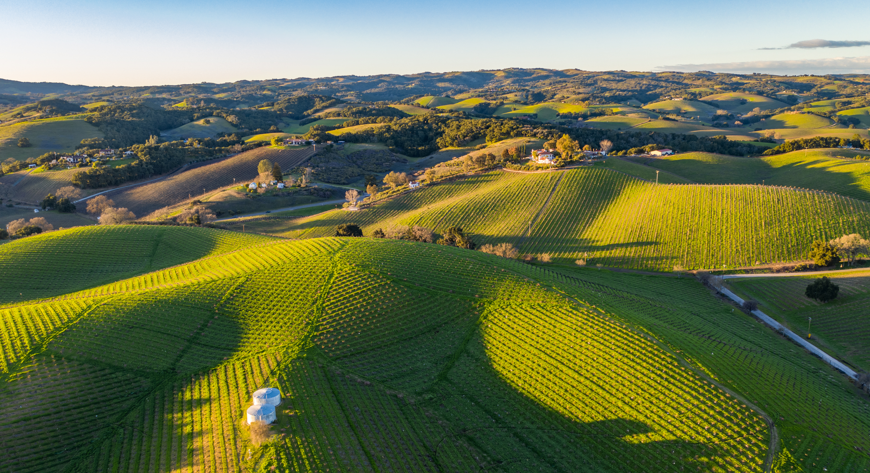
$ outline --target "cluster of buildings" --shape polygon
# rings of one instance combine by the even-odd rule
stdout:
[[[530,158],[534,162],[538,164],[553,164],[557,156],[556,150],[550,149],[541,149],[539,150],[534,150]],[[606,156],[606,152],[599,150],[584,150],[586,151],[579,151],[588,159],[604,156]]]
[[[88,155],[82,154],[75,154],[71,155],[61,155],[55,160],[58,162],[65,162],[68,164],[77,164],[91,159]],[[101,149],[96,151],[93,157],[114,157],[118,155],[118,151],[114,149]],[[122,153],[123,157],[132,157],[135,153],[129,150]]]
[[[268,387],[257,390],[253,393],[251,406],[247,408],[246,412],[247,422],[249,425],[258,421],[270,424],[277,420],[275,407],[281,403],[281,395],[279,389]]]

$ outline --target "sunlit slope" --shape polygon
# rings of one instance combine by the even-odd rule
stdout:
[[[795,187],[820,190],[855,198],[870,201],[870,162],[859,159],[843,159],[855,157],[862,158],[870,156],[866,153],[840,149],[820,149],[797,151],[778,155],[755,158],[745,158],[697,152],[680,154],[651,159],[645,158],[625,158],[673,173],[695,182],[709,184],[760,184]]]
[[[17,240],[0,246],[0,305],[55,296],[100,285],[139,274],[271,241],[269,237],[202,228],[158,226],[111,226],[107,227],[84,227],[48,233]]]
[[[356,223],[368,234],[397,225],[421,225],[440,233],[452,226],[461,226],[478,244],[508,242],[519,247],[521,252],[537,255],[545,253],[568,263],[583,258],[587,264],[670,271],[678,264],[686,268],[717,268],[806,259],[812,240],[828,239],[855,232],[866,234],[870,231],[870,204],[832,194],[769,186],[657,185],[615,171],[596,167],[549,173],[526,174],[495,172],[417,190],[357,212],[337,210],[287,222],[285,236],[305,238],[332,235],[337,224]]]
[[[620,317],[627,324],[640,327],[675,349],[678,353],[759,408],[772,420],[777,432],[776,452],[771,472],[870,472],[870,402],[843,375],[751,317],[714,299],[709,290],[693,279],[642,276],[587,269],[572,271],[565,287],[571,294]]]
[[[55,470],[120,471],[475,471],[495,467],[499,471],[762,471],[771,436],[762,415],[704,379],[659,344],[576,297],[565,282],[532,267],[476,252],[432,245],[368,239],[319,239],[266,245],[154,273],[61,300],[0,310],[4,346],[0,396],[0,436],[5,444],[0,469],[22,472]],[[284,397],[272,443],[254,448],[241,421],[252,391],[265,385],[279,387]],[[38,325],[16,315],[24,311],[43,315]]]

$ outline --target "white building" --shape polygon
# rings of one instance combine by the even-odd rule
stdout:
[[[668,149],[662,149],[660,150],[655,150],[651,152],[650,151],[650,155],[655,156],[660,156],[673,155],[674,153],[672,150]]]
[[[248,188],[254,190],[252,189],[257,189],[257,183],[253,182],[248,185]]]
[[[275,422],[277,418],[274,406],[270,405],[251,405],[246,411],[247,422],[249,425],[254,422],[260,421],[269,424]]]
[[[277,188],[280,189],[284,189],[286,187],[284,183],[282,182],[283,183],[278,183]]]
[[[416,181],[410,181],[409,184],[409,188],[411,189],[415,189],[419,187],[420,187],[420,182]]]
[[[553,164],[555,157],[555,152],[552,150],[542,149],[534,152],[531,158],[535,163],[540,164]]]
[[[253,394],[253,403],[255,406],[262,405],[276,406],[280,404],[281,400],[281,395],[279,389],[268,387],[257,390]]]

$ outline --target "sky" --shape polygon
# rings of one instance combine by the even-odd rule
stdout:
[[[638,1],[617,0],[601,1],[539,0],[535,2],[434,0],[426,2],[356,0],[308,1],[208,1],[0,0],[4,40],[0,52],[0,78],[36,82],[57,82],[98,86],[132,86],[346,75],[402,74],[528,67],[589,70],[766,72],[780,74],[870,73],[870,31],[860,26],[860,19],[870,17],[870,3],[829,0],[823,1]]]

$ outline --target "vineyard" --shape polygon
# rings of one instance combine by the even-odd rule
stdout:
[[[126,189],[108,195],[121,207],[126,207],[138,216],[143,217],[159,209],[185,201],[192,197],[200,196],[205,192],[257,178],[257,164],[264,159],[277,163],[285,170],[298,166],[314,154],[311,148],[287,150],[279,150],[268,148],[258,148],[235,156],[189,169],[156,182]]]
[[[699,284],[684,279],[641,277],[623,284],[635,293],[615,287],[621,281],[607,271],[588,270],[562,274],[477,252],[441,246],[388,240],[326,238],[264,244],[77,291],[40,301],[26,300],[0,309],[0,447],[0,471],[478,471],[704,471],[725,472],[788,471],[790,462],[812,471],[868,471],[868,406],[823,364],[705,294]],[[252,392],[265,385],[280,388],[283,398],[269,442],[255,446],[242,417]],[[143,238],[153,227],[123,227],[125,241]],[[46,252],[42,266],[68,258],[59,252]]]
[[[821,192],[770,186],[655,185],[609,169],[594,167],[554,173],[528,174],[493,172],[413,191],[355,213],[338,210],[287,221],[280,235],[295,238],[330,236],[339,223],[356,223],[369,235],[377,228],[387,229],[399,225],[420,225],[441,233],[451,226],[461,226],[479,244],[508,242],[518,247],[522,253],[537,255],[547,253],[563,263],[583,259],[589,264],[670,272],[676,264],[688,269],[738,267],[806,259],[812,240],[835,238],[847,233],[870,233],[870,203]]]
[[[821,345],[826,352],[835,354],[861,372],[870,372],[870,330],[867,323],[870,307],[870,273],[827,274],[840,288],[838,298],[823,305],[805,296],[806,287],[816,278],[811,276],[786,278],[751,278],[728,280],[729,286],[747,298],[759,301],[761,310],[775,318],[796,333],[805,334],[810,331],[817,345]],[[813,320],[809,326],[809,316]]]
[[[253,245],[273,241],[266,237],[210,229],[155,226],[118,226],[104,227],[94,226],[58,231],[14,241],[0,246],[0,306],[17,302],[51,297],[97,286],[147,272],[165,268],[208,256],[225,253]]]
[[[870,472],[870,403],[854,386],[819,359],[810,355],[747,315],[711,298],[708,291],[695,280],[634,275],[592,270],[563,270],[562,282],[568,293],[611,313],[630,326],[637,326],[672,347],[681,357],[745,399],[744,403],[751,403],[769,416],[776,428],[779,446],[772,472],[824,471]]]

